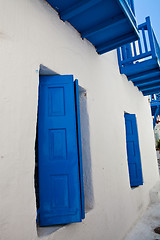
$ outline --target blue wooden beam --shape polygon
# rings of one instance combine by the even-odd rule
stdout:
[[[159,81],[155,82],[157,83],[152,83],[152,82],[151,80],[148,84],[146,83],[142,85],[138,86],[137,86],[141,92],[142,91],[145,90],[143,91],[148,90],[155,88],[160,87],[160,78]]]
[[[144,28],[146,31],[147,26],[146,28],[147,25],[146,24],[146,22],[138,25],[138,29],[140,29]]]
[[[156,69],[156,70],[149,71],[147,72],[146,70],[145,74],[139,74],[141,75],[137,74],[133,79],[132,77],[132,80],[134,83],[136,85],[150,81],[160,79],[160,71]],[[128,80],[131,80],[129,76]]]
[[[150,86],[159,86],[160,88],[160,76],[159,78],[155,78],[155,81],[153,78],[148,81],[139,83],[134,83],[134,85],[138,87],[138,88]]]
[[[144,96],[145,96],[158,93],[160,92],[160,87],[157,88],[153,89],[151,89],[143,90],[142,92]]]
[[[133,84],[139,88],[139,90],[143,90],[143,88],[147,88],[156,86],[159,87],[160,87],[160,78],[157,80],[152,80],[152,79],[149,81],[144,83],[138,84]]]
[[[144,87],[141,88],[143,89],[139,88],[143,91],[150,91],[151,90],[152,91],[153,89],[153,93],[151,94],[155,93],[154,90],[157,92],[158,91],[156,91],[158,86],[149,86],[147,87],[142,88]],[[160,87],[160,86],[159,85],[159,87]]]
[[[91,36],[100,32],[101,31],[107,30],[114,27],[125,23],[128,20],[123,16],[125,15],[120,15],[118,16],[113,18],[102,24],[97,25],[92,28],[85,31],[86,32],[81,32],[82,39],[83,38],[87,38]]]
[[[77,3],[73,5],[69,8],[68,8],[64,11],[60,13],[60,16],[63,21],[64,21],[68,20],[85,11],[101,1],[103,0],[83,0],[81,1],[80,1]]]
[[[133,80],[134,82],[134,77],[139,74],[140,75],[146,74],[144,73],[147,71],[152,71],[156,69],[157,69],[158,65],[157,64],[157,59],[151,59],[147,60],[144,61],[140,62],[139,62],[135,64],[127,65],[126,67],[122,67],[121,72],[122,73],[126,74],[126,76],[130,78],[131,82]]]
[[[135,35],[134,38],[132,34],[127,34],[113,40],[109,41],[104,44],[97,46],[96,47],[98,53],[101,54],[102,54],[108,51],[112,50],[116,48],[116,46],[119,47],[125,44],[126,41],[130,42],[136,40],[137,37]]]
[[[152,102],[150,103],[151,107],[160,106],[160,102],[156,101],[158,102]]]

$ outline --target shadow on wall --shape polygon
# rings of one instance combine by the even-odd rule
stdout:
[[[94,196],[93,192],[92,175],[91,157],[90,146],[90,139],[89,122],[89,118],[87,108],[87,95],[85,90],[81,87],[79,87],[80,112],[81,130],[82,150],[83,170],[84,189],[85,201],[85,208],[86,212],[87,212],[92,209],[93,209],[94,205]]]

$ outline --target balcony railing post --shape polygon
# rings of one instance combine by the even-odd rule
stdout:
[[[148,17],[147,16],[146,21],[148,32],[149,40],[152,53],[152,58],[156,58],[156,54],[154,41],[153,36],[153,32],[151,24],[150,17]]]

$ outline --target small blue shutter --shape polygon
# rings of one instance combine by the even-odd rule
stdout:
[[[73,76],[62,76],[59,75],[55,76],[40,76],[39,95],[38,126],[38,144],[39,166],[39,195],[40,207],[39,212],[40,226],[45,226],[57,224],[62,224],[76,222],[80,222],[82,218],[82,211],[81,200],[80,183],[77,140],[77,129],[76,122],[75,101]]]
[[[129,173],[130,179],[130,183],[131,187],[140,186],[138,185],[143,185],[142,169],[141,165],[141,161],[139,145],[138,134],[137,127],[136,118],[135,114],[125,114],[125,116],[126,136],[127,151],[128,161]]]

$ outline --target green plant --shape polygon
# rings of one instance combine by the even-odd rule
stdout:
[[[159,139],[156,144],[156,148],[159,149],[160,149],[160,139]]]

